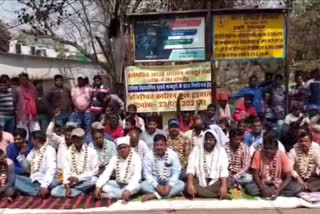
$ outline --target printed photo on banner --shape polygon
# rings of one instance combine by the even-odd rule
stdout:
[[[135,61],[177,61],[200,60],[205,60],[205,19],[202,17],[197,17],[193,18],[179,18],[165,19],[161,18],[154,20],[140,20],[135,22],[135,39]]]

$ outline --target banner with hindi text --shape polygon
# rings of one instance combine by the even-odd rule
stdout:
[[[211,67],[209,62],[197,63],[186,65],[162,66],[129,66],[126,70],[127,92],[127,105],[134,104],[138,106],[138,112],[163,112],[176,111],[176,102],[179,94],[183,94],[183,98],[181,101],[181,110],[195,110],[197,107],[200,110],[206,109],[207,105],[211,103]]]

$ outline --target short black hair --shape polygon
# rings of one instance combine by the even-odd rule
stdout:
[[[263,140],[263,144],[264,146],[267,145],[276,149],[278,149],[278,144],[277,135],[276,131],[272,130],[270,131],[265,134],[264,133]]]
[[[13,131],[13,136],[20,136],[24,138],[26,138],[27,134],[27,131],[25,129],[21,128],[18,128]]]
[[[6,81],[10,80],[10,77],[8,75],[4,74],[3,75],[2,74],[0,78],[5,80]]]
[[[167,139],[165,135],[161,134],[157,134],[156,136],[155,134],[154,141],[154,142],[161,141],[159,140],[166,142],[167,142]]]
[[[130,124],[135,126],[136,124],[136,120],[134,118],[128,117],[127,119],[126,117],[126,122],[129,122]]]
[[[19,74],[19,77],[24,77],[29,78],[29,75],[27,73],[23,72]]]
[[[147,123],[152,122],[154,122],[158,124],[158,120],[156,116],[152,115],[148,117],[147,118]]]
[[[216,108],[216,105],[214,104],[210,104],[207,106],[207,110],[209,108]]]
[[[127,109],[131,108],[135,109],[136,112],[137,110],[137,106],[135,104],[131,104],[129,105],[128,105]]]
[[[54,80],[60,79],[64,79],[62,75],[58,74],[54,76]]]
[[[95,75],[93,78],[93,80],[97,79],[102,80],[102,77],[99,75]]]
[[[298,136],[297,139],[299,139],[303,138],[307,136],[311,139],[311,133],[306,131],[301,132]]]
[[[38,140],[43,143],[46,142],[46,136],[40,131],[35,131],[31,133],[32,140],[33,139]]]
[[[231,129],[229,133],[230,139],[236,136],[243,136],[244,134],[244,130],[239,128],[234,128],[232,129]]]
[[[249,77],[249,81],[251,81],[253,79],[258,79],[256,75],[252,75]]]

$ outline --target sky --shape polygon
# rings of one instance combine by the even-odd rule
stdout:
[[[20,2],[19,4],[17,0],[0,0],[0,19],[4,20],[3,21],[11,26],[17,24],[17,14],[14,12],[16,11],[20,9],[21,9]]]

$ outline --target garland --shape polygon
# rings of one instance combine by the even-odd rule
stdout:
[[[265,180],[268,182],[272,181],[274,179],[275,175],[276,165],[277,159],[277,155],[275,155],[271,161],[268,160],[266,161],[264,166],[265,170],[266,178]]]
[[[166,151],[164,157],[165,164],[163,170],[160,171],[159,162],[158,164],[158,159],[157,159],[155,154],[153,155],[154,157],[155,170],[157,174],[157,177],[161,180],[167,180],[168,178],[168,170],[166,166],[170,163],[168,162],[169,158],[168,151]]]
[[[306,156],[306,160],[305,162],[303,156],[305,156],[305,155],[299,146],[296,148],[297,154],[297,161],[298,173],[302,179],[306,181],[307,179],[308,181],[311,176],[315,165],[314,161],[312,157],[313,155],[313,150],[311,145],[308,152],[308,153]]]
[[[1,165],[0,170],[0,187],[2,187],[6,185],[8,177],[7,175],[8,171],[6,166],[5,165]]]
[[[75,157],[76,149],[74,145],[72,145],[71,150],[71,156],[72,166],[75,171],[76,174],[79,175],[83,174],[87,167],[88,161],[88,148],[85,144],[84,149],[85,154],[82,168],[80,171],[77,166],[78,165],[76,160]]]
[[[117,156],[116,167],[116,181],[119,183],[127,183],[128,178],[129,174],[129,169],[131,165],[132,161],[133,153],[133,151],[131,150],[128,157],[127,165],[125,171],[125,175],[121,178],[120,161],[119,155]]]
[[[209,172],[208,168],[207,161],[205,154],[203,152],[203,167],[205,175],[205,177],[209,177]]]
[[[107,150],[108,148],[107,143],[105,140],[102,147],[102,151],[101,158],[100,167],[102,167],[106,165],[107,165],[107,159],[106,161],[107,157]],[[97,147],[94,148],[97,150]]]
[[[33,174],[39,171],[42,163],[43,161],[43,159],[47,149],[47,145],[45,145],[41,147],[39,151],[34,150],[33,155],[31,159],[31,174]],[[40,157],[36,162],[36,156],[37,156],[40,155]]]
[[[236,173],[240,171],[241,169],[242,164],[241,163],[241,157],[244,151],[242,143],[240,146],[235,152],[232,152],[231,150],[230,143],[225,149],[228,156],[229,162],[229,171]]]

